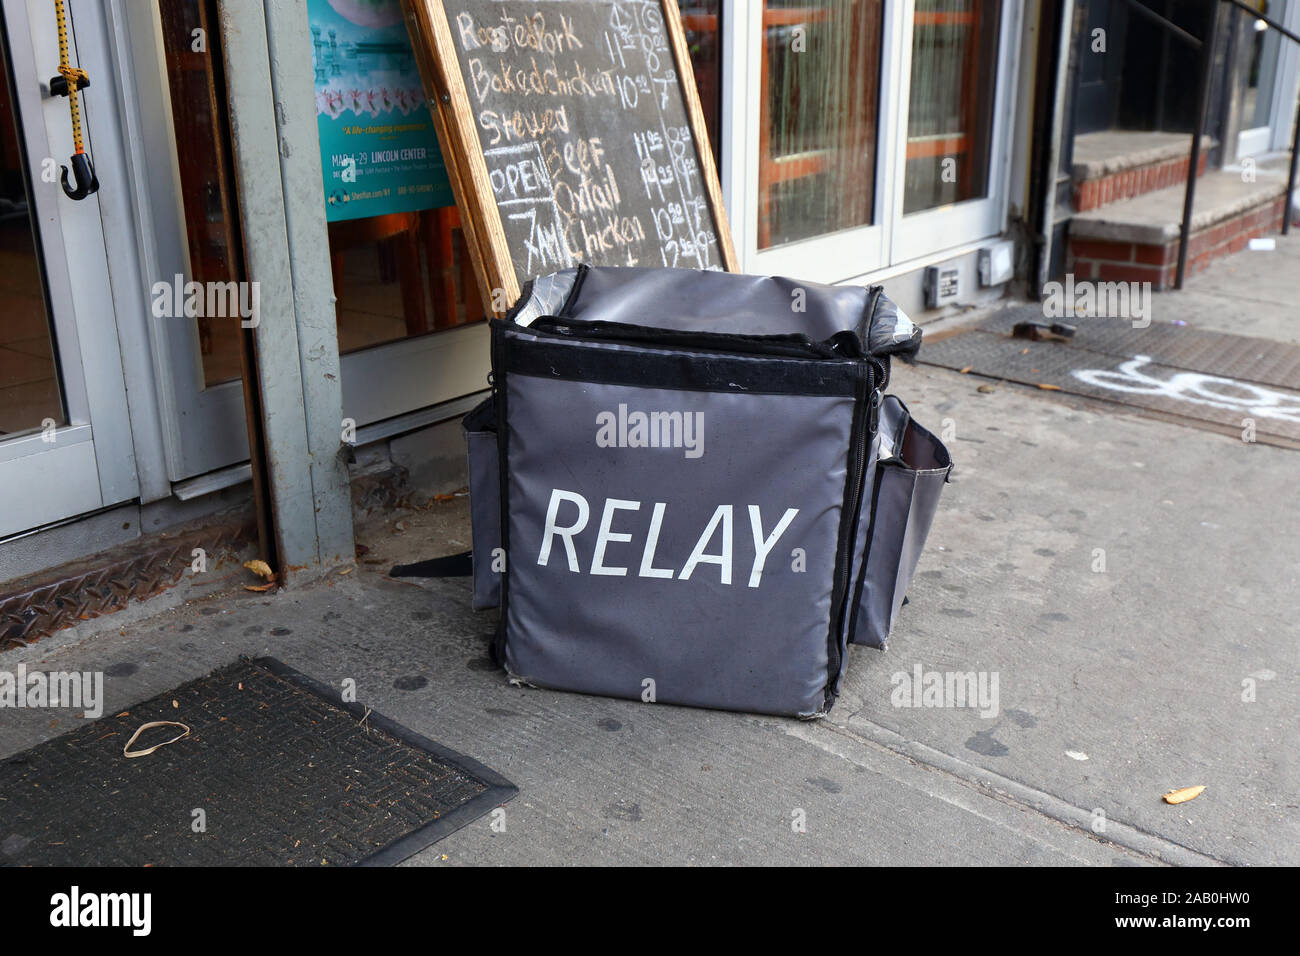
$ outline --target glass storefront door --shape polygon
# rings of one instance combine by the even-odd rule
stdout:
[[[1005,161],[1010,111],[998,111],[1014,71],[1009,55],[1015,44],[1018,4],[1001,0],[914,0],[905,20],[905,42],[909,52],[909,88],[905,138],[900,145],[902,172],[895,185],[901,215],[892,235],[892,261],[904,261],[999,233],[1005,210]]]
[[[879,201],[887,166],[882,138],[893,87],[881,61],[886,57],[886,0],[762,0],[751,5],[737,5],[736,21],[726,34],[740,54],[733,53],[731,101],[746,106],[739,110],[743,139],[732,138],[743,161],[746,207],[734,218],[746,271],[816,276],[833,271],[845,277],[880,265],[884,245],[886,209]]]
[[[138,490],[119,348],[115,331],[105,244],[115,233],[101,215],[100,197],[93,194],[78,203],[65,196],[58,180],[58,167],[73,151],[68,101],[49,94],[49,78],[58,74],[57,26],[51,4],[3,0],[3,35],[0,39],[0,430],[0,538],[133,498]],[[87,151],[94,157],[96,144],[86,128]]]
[[[1015,73],[1012,57],[1021,11],[1019,0],[764,0],[725,6],[723,60],[729,80],[722,165],[724,185],[745,271],[799,275],[830,282],[849,280],[999,234],[1005,214],[1006,143],[1010,130],[1008,102]]]
[[[912,53],[904,180],[904,215],[989,196],[989,168],[999,15],[997,0],[917,0],[912,20]]]
[[[345,417],[361,427],[447,402],[486,388],[488,338],[481,301],[453,206],[331,221],[319,240],[330,249]],[[139,126],[135,158],[148,190],[149,274],[169,281],[223,283],[242,280],[238,197],[234,177],[216,0],[109,0],[118,13],[119,42],[133,65],[133,102]],[[175,482],[241,462],[248,458],[240,373],[238,322],[223,317],[167,316],[155,320],[170,476]],[[301,57],[335,58],[350,70],[367,57],[376,71],[366,89],[348,89],[355,102],[338,104],[319,93],[315,109],[338,111],[359,125],[377,122],[368,111],[387,96],[411,107],[423,101],[417,73],[388,70],[395,54],[386,48],[303,31]],[[400,20],[400,0],[371,3],[359,19],[380,28]],[[328,75],[333,61],[326,58],[321,69]],[[331,199],[322,185],[321,207]]]

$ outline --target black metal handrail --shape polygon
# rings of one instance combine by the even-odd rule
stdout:
[[[1201,40],[1137,0],[1124,0],[1130,9],[1157,24],[1163,29],[1182,40],[1201,54],[1197,94],[1197,118],[1190,151],[1180,235],[1175,288],[1182,289],[1185,278],[1196,184],[1203,136],[1208,114],[1212,62],[1222,2],[1251,15],[1293,42],[1300,44],[1300,36],[1249,6],[1242,0],[1218,0],[1214,4],[1207,38]],[[1292,197],[1295,191],[1298,161],[1300,157],[1300,105],[1298,103],[1284,205],[1282,235],[1289,235]]]

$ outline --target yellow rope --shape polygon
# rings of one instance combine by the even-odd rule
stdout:
[[[67,82],[74,142],[76,155],[84,153],[79,103],[77,91],[84,82],[88,82],[88,76],[83,70],[72,67],[70,63],[65,0],[55,0],[56,13],[58,22],[58,38],[60,62],[58,70]]]

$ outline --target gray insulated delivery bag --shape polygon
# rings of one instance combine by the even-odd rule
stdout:
[[[473,529],[474,606],[502,609],[493,655],[519,682],[551,688],[696,706],[809,717],[825,714],[835,698],[850,641],[883,648],[906,592],[951,465],[944,445],[912,421],[901,401],[884,395],[891,355],[914,355],[922,335],[877,287],[831,287],[785,279],[688,270],[579,267],[532,281],[506,320],[492,322],[492,397],[467,416]]]

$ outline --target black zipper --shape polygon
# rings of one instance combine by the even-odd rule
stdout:
[[[871,501],[858,579],[853,585],[851,593],[848,597],[848,615],[846,620],[845,639],[846,643],[854,643],[854,636],[857,630],[858,619],[871,550],[871,539],[875,529],[876,511],[880,487],[879,470],[883,465],[877,460],[875,477],[871,491]],[[881,406],[883,402],[884,387],[883,383],[872,392],[871,434],[873,438],[878,431]],[[857,520],[861,521],[860,512]]]
[[[824,693],[824,709],[828,710],[833,702],[835,685],[841,669],[840,639],[850,608],[853,546],[859,521],[865,478],[865,462],[871,439],[878,425],[880,390],[875,387],[874,363],[863,362],[865,394],[860,394],[856,403],[849,463],[848,488],[844,517],[848,523],[842,523],[836,567],[837,577],[833,602],[834,614],[828,642],[828,678]]]

